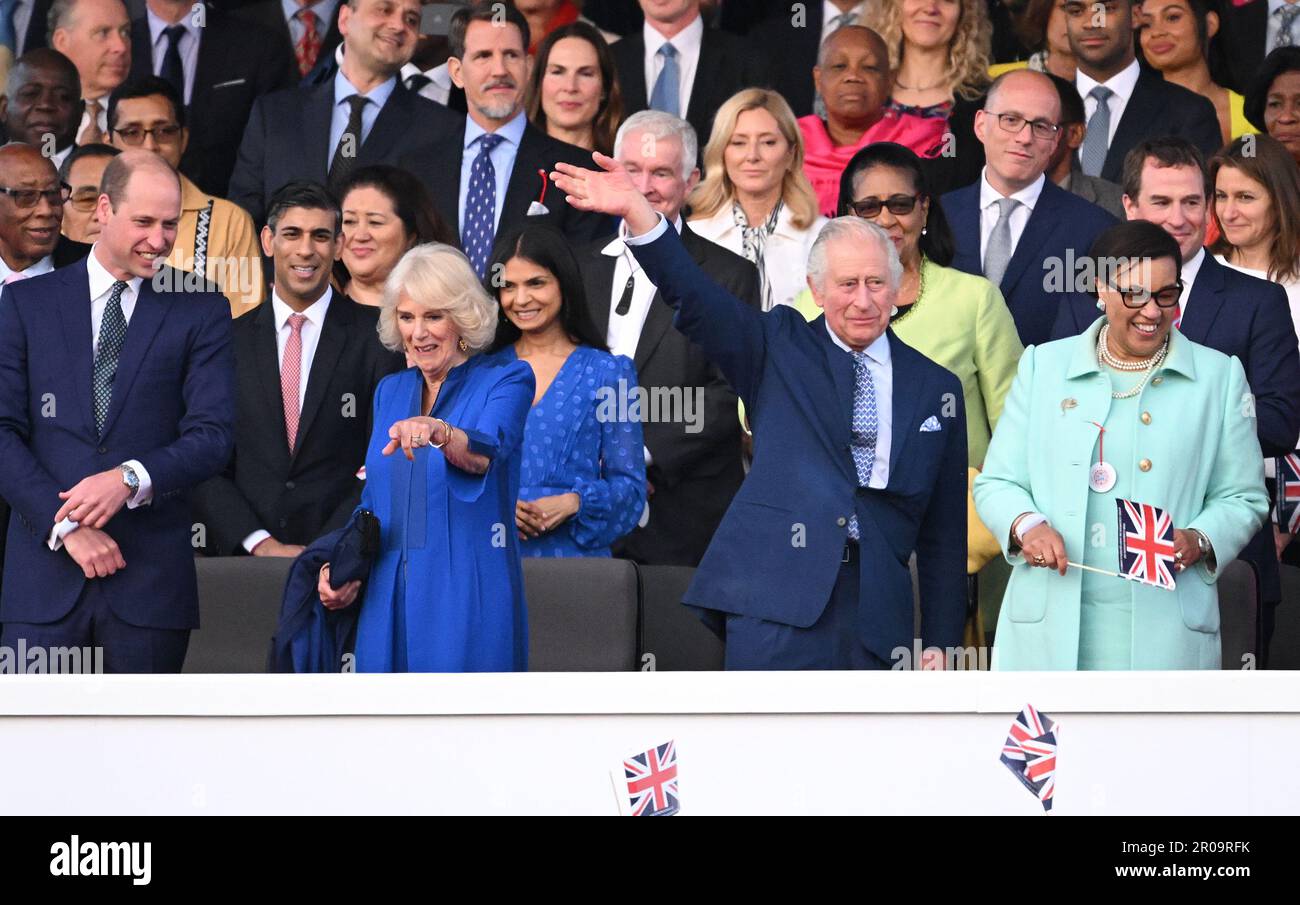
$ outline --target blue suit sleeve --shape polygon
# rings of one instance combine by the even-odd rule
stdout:
[[[574,519],[573,538],[578,546],[588,549],[605,549],[631,531],[637,524],[644,508],[646,497],[646,477],[641,423],[637,420],[630,418],[626,420],[606,419],[601,422],[601,475],[599,479],[579,482],[574,488],[580,498],[580,508]],[[607,384],[616,387],[621,379],[629,393],[637,387],[635,367],[625,356],[617,356],[618,370]]]
[[[138,456],[152,479],[155,499],[187,490],[222,471],[230,457],[233,446],[235,403],[232,322],[225,296],[209,293],[187,300],[187,304],[203,304],[210,309],[193,336],[183,377],[182,392],[185,412],[179,423],[179,437],[173,442]]]
[[[1284,289],[1274,283],[1269,288],[1269,295],[1260,300],[1258,315],[1252,323],[1249,344],[1249,367],[1247,376],[1250,387],[1255,396],[1259,440],[1264,456],[1286,455],[1298,447],[1300,435],[1300,354],[1294,325],[1291,318]]]
[[[968,449],[965,404],[960,384],[954,379],[949,393],[956,401],[956,413],[943,424],[947,439],[937,478],[917,538],[916,549],[921,609],[921,639],[923,647],[955,647],[961,643],[966,615],[967,508],[966,501],[967,485]]]
[[[669,228],[656,240],[644,245],[628,246],[665,301],[676,310],[675,327],[702,347],[707,357],[718,367],[739,396],[748,399],[754,398],[763,368],[766,349],[763,315],[734,297],[710,278],[693,260],[674,229]]]

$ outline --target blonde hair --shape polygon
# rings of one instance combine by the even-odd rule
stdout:
[[[427,310],[441,310],[453,321],[460,336],[470,348],[471,355],[487,348],[494,339],[498,317],[498,305],[488,295],[464,254],[450,245],[430,243],[414,247],[404,254],[385,281],[377,329],[381,343],[391,351],[400,352],[403,346],[396,318],[396,308],[403,294]]]
[[[819,212],[818,200],[803,170],[805,152],[801,133],[791,107],[779,93],[761,88],[748,88],[737,93],[721,105],[714,117],[712,131],[704,152],[705,177],[688,199],[693,219],[709,218],[736,199],[735,187],[726,171],[724,152],[736,128],[740,115],[751,110],[762,109],[772,115],[792,151],[790,163],[782,179],[781,198],[791,215],[792,224],[799,229],[806,229],[817,219]]]
[[[942,78],[950,93],[968,100],[978,97],[990,80],[988,73],[991,57],[992,26],[984,0],[960,0],[960,13],[950,44],[948,62]],[[880,34],[888,48],[891,70],[896,73],[901,68],[904,40],[902,28],[902,14],[903,0],[884,0],[868,14],[868,25]]]

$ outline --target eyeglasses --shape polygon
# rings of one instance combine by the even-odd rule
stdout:
[[[152,136],[158,143],[171,143],[175,141],[182,130],[180,124],[170,123],[148,129],[137,126],[130,126],[123,129],[112,130],[128,145],[137,146],[144,142],[146,136]]]
[[[1060,130],[1060,125],[1043,120],[1029,120],[1018,114],[1012,113],[990,114],[995,116],[1001,129],[1012,134],[1019,134],[1026,123],[1030,125],[1033,137],[1045,141],[1054,138]]]
[[[65,183],[60,183],[59,187],[45,190],[33,189],[19,189],[4,187],[0,187],[0,194],[8,195],[12,199],[15,206],[21,209],[34,208],[42,197],[52,205],[60,206],[71,196],[71,187]]]
[[[98,202],[99,194],[98,188],[94,187],[71,193],[70,197],[64,202],[71,205],[73,209],[82,212],[88,212],[93,211],[96,207]]]
[[[898,216],[911,214],[922,197],[921,193],[913,195],[895,194],[886,199],[866,198],[859,201],[849,202],[847,206],[851,212],[860,218],[871,220],[876,218],[880,215],[882,208],[887,208],[891,214]]]
[[[1118,294],[1126,307],[1133,309],[1143,308],[1149,300],[1154,299],[1158,307],[1169,308],[1177,306],[1181,297],[1184,285],[1181,279],[1173,284],[1154,291],[1148,290],[1144,287],[1137,287],[1123,288],[1110,284],[1110,288]]]

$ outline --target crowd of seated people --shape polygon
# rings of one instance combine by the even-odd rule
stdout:
[[[526,670],[528,622],[522,558],[610,556],[698,570],[684,601],[725,643],[728,669],[892,668],[900,645],[937,669],[949,647],[991,644],[994,669],[1219,668],[1218,578],[1234,559],[1248,564],[1260,604],[1261,666],[1283,601],[1281,571],[1300,558],[1300,0],[818,0],[463,0],[450,18],[423,0],[0,0],[0,645],[104,645],[112,672],[175,672],[198,623],[194,556],[259,556],[311,564],[309,579],[288,584],[327,619],[351,618],[356,669],[379,671]],[[1170,529],[1159,571],[1178,596],[1129,580],[1115,523],[1126,501],[1163,512]],[[374,524],[363,578],[334,558]]]

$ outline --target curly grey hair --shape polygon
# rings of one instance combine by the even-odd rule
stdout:
[[[459,335],[469,347],[472,354],[487,348],[494,339],[498,318],[498,304],[488,295],[464,254],[452,246],[439,243],[429,243],[413,247],[403,255],[385,282],[377,330],[384,347],[396,352],[404,351],[395,310],[403,294],[426,309],[442,310],[453,322]]]

